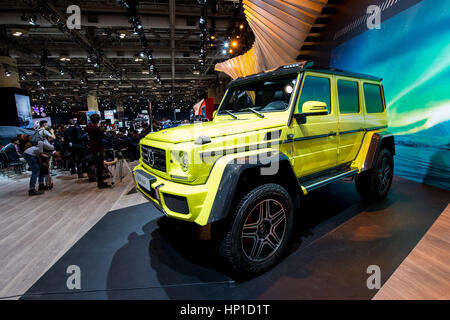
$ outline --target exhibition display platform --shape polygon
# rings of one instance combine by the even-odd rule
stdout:
[[[302,208],[298,210],[295,231],[288,254],[274,269],[253,279],[242,282],[236,281],[222,270],[220,261],[213,254],[210,242],[198,240],[193,233],[178,222],[166,218],[149,203],[145,202],[135,205],[131,201],[108,212],[88,231],[23,294],[9,298],[34,299],[282,299],[372,299],[377,293],[381,294],[385,283],[415,248],[449,203],[450,194],[446,191],[395,177],[391,191],[384,201],[370,204],[362,202],[351,181],[341,181],[311,192],[303,201]],[[372,265],[378,265],[381,271],[381,290],[367,288],[368,277],[367,268]],[[79,266],[81,273],[81,289],[68,289],[68,266]],[[434,281],[433,289],[449,292],[444,269],[442,281]],[[123,198],[140,197],[129,182]],[[410,282],[428,281],[421,276]],[[448,259],[448,253],[440,258]],[[109,196],[104,192],[101,197]]]

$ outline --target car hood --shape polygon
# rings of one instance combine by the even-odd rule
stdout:
[[[213,138],[226,136],[243,133],[250,132],[282,126],[284,121],[277,119],[264,118],[260,119],[251,118],[253,119],[245,119],[233,120],[235,119],[206,122],[171,128],[148,134],[145,139],[164,142],[179,143],[184,142],[193,141],[200,136],[206,136]]]

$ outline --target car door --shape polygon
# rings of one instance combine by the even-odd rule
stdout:
[[[335,81],[337,95],[338,125],[339,125],[338,138],[338,165],[351,163],[355,159],[360,148],[364,134],[364,114],[361,105],[361,83],[356,79],[346,77],[336,76],[336,83]]]
[[[332,92],[333,75],[323,74],[311,72],[305,72],[300,93],[295,108],[294,113],[302,113],[302,107],[305,102],[310,101],[316,101],[325,102],[329,111],[328,115],[321,115],[307,116],[305,124],[294,118],[292,124],[294,170],[297,176],[302,177],[320,172],[335,166],[337,161],[337,133],[338,127],[337,116],[337,112]]]

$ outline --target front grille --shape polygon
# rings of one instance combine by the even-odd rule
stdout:
[[[165,150],[153,147],[142,145],[141,146],[141,147],[143,162],[150,167],[160,171],[166,172],[166,154]]]

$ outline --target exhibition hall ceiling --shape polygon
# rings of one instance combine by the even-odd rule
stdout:
[[[100,106],[121,100],[132,105],[151,102],[164,108],[189,107],[206,95],[208,88],[225,85],[230,79],[226,74],[213,70],[216,64],[240,55],[251,49],[255,41],[254,34],[245,16],[241,1],[218,0],[210,1],[186,0],[149,0],[145,1],[127,0],[60,0],[56,1],[36,0],[1,0],[0,5],[0,45],[1,55],[9,55],[16,59],[21,88],[30,90],[34,103],[59,103],[69,100],[73,108],[85,109],[87,95],[94,90],[98,93]],[[307,35],[305,45],[313,46],[336,4],[342,1],[330,1],[323,9]],[[68,17],[67,8],[76,4],[81,10],[81,29],[68,30],[64,26]],[[325,0],[309,1],[319,8],[324,4]],[[133,3],[137,3],[135,15],[139,20],[129,19],[133,14]],[[206,20],[204,27],[200,22],[202,16]],[[238,42],[230,53],[233,41]],[[142,30],[135,31],[138,25],[142,25]],[[298,53],[302,54],[301,47],[298,43]],[[296,1],[289,1],[295,5]]]

